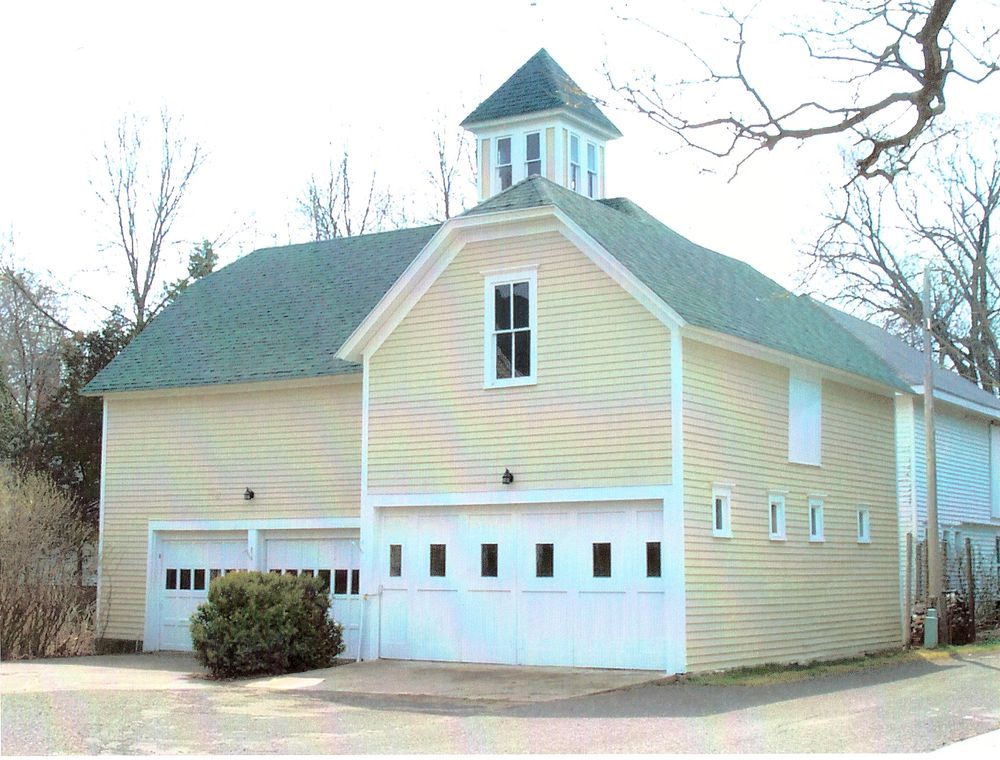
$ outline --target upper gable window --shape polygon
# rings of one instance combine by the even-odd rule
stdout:
[[[534,383],[535,379],[536,347],[536,278],[534,271],[502,274],[487,277],[485,291],[485,318],[484,384],[488,387]]]
[[[581,192],[581,175],[580,152],[580,139],[576,134],[570,134],[570,147],[569,151],[570,159],[569,188],[574,191]]]
[[[526,176],[541,175],[541,168],[542,164],[541,157],[541,151],[540,132],[526,134],[525,152],[526,162]]]
[[[596,144],[591,143],[587,143],[587,193],[589,198],[596,198],[598,194],[598,173],[597,150]]]
[[[795,463],[817,465],[821,464],[822,385],[819,377],[811,377],[792,370],[789,377],[789,407],[788,411],[789,427],[789,460]]]
[[[496,168],[498,185],[501,191],[510,187],[512,183],[512,164],[511,141],[510,137],[497,138]]]

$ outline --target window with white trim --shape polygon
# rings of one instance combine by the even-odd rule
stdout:
[[[512,151],[511,153],[512,142],[511,137],[503,137],[496,140],[497,149],[495,166],[496,166],[497,183],[500,191],[507,189],[512,185],[513,176],[512,173]]]
[[[580,144],[580,139],[578,135],[570,134],[569,159],[570,170],[569,175],[569,189],[578,192],[582,190],[581,183]]]
[[[990,433],[990,455],[991,477],[991,516],[995,519],[1000,519],[1000,426],[994,425],[990,425],[989,429]]]
[[[712,490],[712,535],[718,537],[732,537],[731,520],[731,488],[727,486],[715,486]]]
[[[486,341],[484,357],[484,383],[488,387],[531,383],[535,381],[536,337],[536,278],[534,270],[520,273],[503,274],[487,277],[485,293],[485,329]]]
[[[769,537],[772,540],[786,540],[785,510],[785,495],[778,493],[770,493],[768,503]]]
[[[811,376],[792,370],[789,375],[788,410],[789,438],[789,461],[801,464],[820,465],[821,457],[822,384],[819,377]]]
[[[870,528],[870,511],[868,507],[860,506],[857,511],[857,539],[858,543],[871,543]]]
[[[587,147],[587,156],[588,178],[587,193],[589,198],[597,198],[598,194],[598,176],[597,145],[588,142]]]
[[[536,132],[525,135],[525,160],[526,176],[541,175],[542,160],[541,159],[541,146],[540,133]]]
[[[809,540],[812,542],[824,542],[824,504],[822,499],[813,497],[809,499],[808,503],[809,513]]]

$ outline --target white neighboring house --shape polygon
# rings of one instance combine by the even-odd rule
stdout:
[[[948,552],[951,585],[957,584],[953,559],[957,551],[964,551],[964,538],[971,538],[978,572],[991,574],[1000,581],[1000,400],[954,372],[936,366],[934,372],[938,513],[940,533]],[[915,540],[925,540],[927,527],[925,435],[923,405],[924,381],[924,354],[881,328],[830,308],[829,313],[891,366],[902,381],[913,388],[913,395],[898,395],[896,401],[896,445],[901,556],[905,563],[905,535],[912,532]]]

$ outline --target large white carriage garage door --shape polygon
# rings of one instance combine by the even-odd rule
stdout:
[[[190,537],[163,539],[160,545],[158,618],[159,624],[159,648],[164,650],[185,651],[191,650],[190,619],[199,605],[207,600],[208,587],[212,579],[225,573],[248,568],[247,542],[245,537],[221,538],[212,535],[199,538]]]
[[[583,505],[398,509],[382,509],[379,565],[382,588],[379,655],[389,658],[546,665],[661,669],[666,661],[664,585],[662,576],[669,558],[662,555],[662,507],[646,503],[598,507]]]

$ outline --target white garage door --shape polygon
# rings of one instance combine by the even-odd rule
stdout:
[[[158,615],[159,627],[159,648],[164,650],[191,651],[190,619],[199,605],[206,601],[208,586],[212,579],[227,572],[247,568],[248,563],[246,538],[222,539],[211,536],[202,538],[162,539],[160,546]]]
[[[321,578],[324,586],[329,592],[331,603],[330,616],[343,626],[345,648],[342,657],[356,657],[360,625],[361,605],[359,567],[359,552],[356,539],[336,538],[267,538],[266,543],[266,567],[269,572],[312,576]]]
[[[380,649],[381,657],[476,662],[658,669],[665,667],[663,570],[668,557],[661,557],[662,509],[658,506],[626,505],[605,506],[474,507],[458,509],[383,510],[379,562],[382,590]]]

